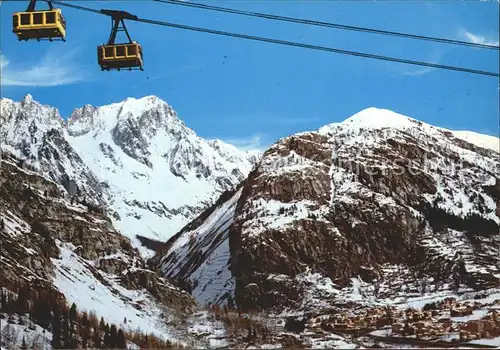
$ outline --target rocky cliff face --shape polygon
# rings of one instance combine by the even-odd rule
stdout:
[[[247,309],[323,309],[351,301],[375,303],[409,299],[428,293],[437,294],[469,289],[485,289],[500,286],[499,229],[500,149],[487,137],[478,139],[431,126],[387,110],[367,109],[341,123],[328,125],[315,132],[302,133],[282,139],[265,152],[260,162],[237,191],[224,194],[223,198],[170,240],[165,249],[154,260],[168,276],[183,279],[191,284],[192,294],[201,302],[236,303]]]
[[[7,99],[1,99],[1,112],[0,136],[2,140],[2,148],[32,162],[41,174],[64,186],[68,192],[91,203],[105,207],[115,227],[132,240],[133,246],[140,247],[135,235],[165,240],[217,199],[220,194],[236,185],[244,179],[260,155],[241,151],[219,140],[207,141],[199,137],[180,120],[173,109],[165,102],[154,96],[148,96],[141,99],[130,98],[122,102],[100,107],[87,105],[74,111],[67,121],[63,121],[56,109],[36,102],[29,94],[23,101],[17,102]],[[141,248],[143,254],[150,254]]]

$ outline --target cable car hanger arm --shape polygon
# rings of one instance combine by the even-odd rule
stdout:
[[[26,10],[26,12],[33,12],[35,10],[36,6],[36,4],[37,0],[30,0],[30,1]],[[42,0],[46,2],[47,2],[48,5],[50,10],[53,10],[53,6],[51,2],[51,0]]]
[[[137,20],[137,16],[136,16],[124,11],[109,10],[105,9],[101,9],[99,13],[110,16],[112,21],[112,27],[109,39],[107,45],[114,45],[116,37],[118,31],[124,31],[130,43],[132,43],[132,40],[124,23],[124,19]],[[120,22],[122,26],[120,27]]]

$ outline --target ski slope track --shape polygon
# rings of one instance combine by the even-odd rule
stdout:
[[[168,247],[153,259],[167,276],[182,279],[191,285],[193,295],[202,303],[238,304],[249,309],[261,308],[285,314],[307,311],[325,312],[350,303],[365,305],[415,305],[463,292],[494,290],[500,287],[500,176],[500,139],[491,136],[439,128],[388,110],[368,108],[339,123],[332,123],[312,132],[305,132],[283,138],[269,148],[237,192],[221,196],[218,202],[169,240]]]

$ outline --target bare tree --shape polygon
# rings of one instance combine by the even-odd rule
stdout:
[[[0,334],[0,342],[1,346],[9,349],[18,347],[17,342],[18,337],[19,333],[15,328],[8,324],[7,324],[2,330]]]
[[[426,292],[427,290],[427,279],[425,277],[420,280],[420,293],[422,297]]]

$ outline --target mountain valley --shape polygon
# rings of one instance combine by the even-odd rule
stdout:
[[[91,313],[122,330],[130,348],[145,347],[144,335],[173,347],[291,347],[336,348],[447,346],[493,347],[500,344],[500,139],[491,136],[439,128],[388,110],[369,108],[339,122],[279,139],[264,152],[242,151],[220,140],[205,140],[187,127],[170,105],[153,95],[98,107],[87,105],[77,109],[65,120],[54,107],[41,105],[28,94],[21,102],[1,99],[0,132],[2,153],[0,195],[2,230],[2,293],[16,299],[28,288],[26,305],[35,305],[42,292],[54,294],[69,306],[74,303],[79,310]],[[3,335],[31,324],[29,332],[44,334],[39,347],[53,347],[54,324],[43,325],[33,317],[33,306],[12,312],[3,299],[0,314]],[[10,343],[1,347],[21,346],[22,337],[9,335]],[[71,339],[81,345],[84,332]],[[103,340],[109,332],[101,329]]]

